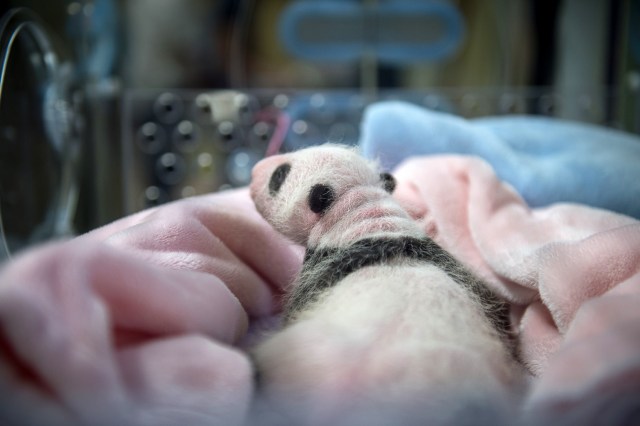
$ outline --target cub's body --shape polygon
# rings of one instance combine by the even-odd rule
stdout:
[[[256,348],[253,354],[259,376],[259,390],[275,407],[302,424],[350,424],[349,419],[371,422],[371,413],[387,413],[400,406],[399,412],[425,411],[428,421],[435,421],[437,412],[455,413],[470,407],[487,407],[486,401],[507,403],[518,380],[518,369],[512,357],[507,337],[506,306],[450,255],[426,236],[419,227],[390,196],[393,186],[391,179],[351,151],[336,146],[326,146],[266,159],[255,167],[251,191],[257,208],[272,225],[296,242],[308,246],[300,278],[293,284],[285,308],[286,326]]]

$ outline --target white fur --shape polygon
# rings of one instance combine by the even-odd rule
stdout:
[[[505,403],[516,381],[518,370],[507,349],[494,330],[474,297],[435,264],[400,260],[390,265],[367,266],[350,274],[296,317],[294,322],[274,335],[255,349],[254,356],[265,395],[280,408],[296,415],[296,421],[309,424],[323,424],[351,418],[345,414],[406,404],[414,408],[438,410],[476,401]],[[257,208],[274,227],[295,241],[313,247],[342,247],[362,237],[381,236],[402,236],[425,237],[421,230],[383,188],[376,165],[366,161],[352,150],[329,145],[265,159],[255,167],[251,190]],[[316,183],[326,183],[336,188],[338,196],[334,205],[324,214],[314,214],[306,205],[309,188]],[[285,161],[292,165],[289,175],[276,197],[269,195],[267,187],[272,171]]]

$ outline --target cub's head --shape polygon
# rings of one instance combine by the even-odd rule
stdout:
[[[374,188],[391,193],[395,187],[395,180],[390,174],[381,172],[375,163],[368,161],[359,155],[354,149],[332,144],[327,144],[320,146],[308,148],[296,152],[265,158],[254,167],[252,175],[251,194],[257,209],[273,227],[297,243],[305,245],[310,231],[338,202],[350,202],[341,198],[348,192],[360,187]]]

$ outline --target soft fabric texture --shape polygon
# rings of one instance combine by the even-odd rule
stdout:
[[[480,159],[462,156],[433,156],[406,161],[395,172],[399,184],[395,195],[434,239],[471,267],[513,304],[513,317],[519,332],[522,359],[535,377],[526,398],[526,408],[537,421],[548,418],[561,424],[633,424],[640,407],[640,238],[640,222],[630,217],[578,204],[556,204],[543,208],[529,208],[512,187],[500,181],[488,164]]]
[[[242,424],[253,387],[249,360],[241,346],[242,336],[278,309],[279,292],[294,278],[302,261],[301,250],[282,239],[255,211],[247,190],[187,199],[132,216],[78,238],[25,252],[0,268],[0,424],[66,425],[71,423],[133,425]],[[398,169],[396,196],[432,237],[472,267],[515,304],[513,313],[520,326],[523,358],[533,373],[525,398],[524,417],[534,424],[620,425],[637,423],[640,389],[640,283],[639,279],[640,223],[629,217],[576,204],[558,204],[543,208],[529,208],[511,187],[500,181],[486,162],[461,156],[437,156],[408,162]],[[393,424],[381,416],[376,424]],[[515,424],[513,416],[500,424]],[[470,419],[477,419],[477,410],[471,410]],[[359,355],[347,359],[357,363]]]
[[[542,117],[524,116],[493,117],[468,120],[449,114],[430,110],[406,103],[392,101],[373,104],[366,109],[361,126],[361,143],[365,156],[380,159],[385,167],[393,168],[402,160],[412,156],[452,153],[479,156],[489,163],[501,179],[511,184],[531,207],[546,206],[556,202],[575,202],[608,209],[640,219],[640,137],[603,127]]]
[[[253,395],[253,371],[248,357],[239,346],[253,320],[277,312],[279,287],[293,278],[299,267],[301,253],[267,225],[253,208],[247,189],[195,198],[139,213],[70,241],[50,244],[20,255],[0,270],[0,424],[7,425],[223,425],[243,424]]]

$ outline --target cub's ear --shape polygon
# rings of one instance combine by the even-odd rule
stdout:
[[[383,184],[383,188],[389,193],[393,193],[394,190],[396,186],[396,180],[390,173],[384,172],[379,175]]]
[[[311,211],[315,213],[322,214],[326,212],[331,206],[335,200],[335,192],[331,186],[323,184],[315,184],[311,189],[309,193],[308,200],[308,204]]]

